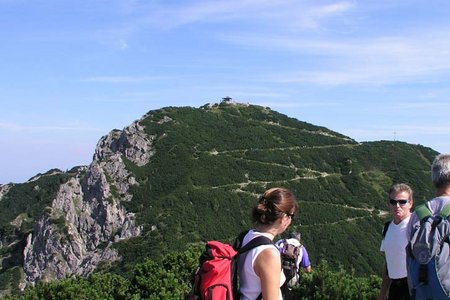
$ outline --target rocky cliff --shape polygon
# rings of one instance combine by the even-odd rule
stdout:
[[[134,177],[126,170],[123,160],[125,158],[140,166],[147,164],[152,156],[152,142],[154,137],[146,135],[138,120],[123,130],[114,130],[100,139],[96,148],[93,162],[84,170],[78,170],[78,174],[61,186],[53,202],[35,225],[33,233],[28,235],[24,252],[24,269],[27,282],[33,283],[39,280],[46,281],[63,278],[75,274],[85,276],[94,270],[100,262],[120,260],[119,254],[111,246],[113,242],[123,239],[140,235],[142,228],[135,224],[134,214],[127,212],[121,202],[131,200],[132,196],[128,191],[131,186],[137,184]],[[2,188],[2,194],[7,192],[6,188]]]

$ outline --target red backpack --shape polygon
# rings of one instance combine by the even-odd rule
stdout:
[[[262,236],[257,237],[250,241],[248,244],[241,248],[242,240],[247,232],[243,232],[237,238],[233,248],[232,246],[218,241],[209,241],[205,246],[205,250],[199,258],[200,265],[194,275],[194,279],[192,291],[185,299],[220,300],[234,300],[239,299],[239,283],[237,265],[238,256],[252,249],[261,245],[273,244],[269,238]]]

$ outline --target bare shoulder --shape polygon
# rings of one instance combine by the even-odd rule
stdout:
[[[261,252],[258,257],[258,258],[260,257],[266,259],[278,259],[280,258],[280,254],[278,250],[274,247],[270,247],[262,251]]]
[[[266,268],[266,267],[271,268],[276,268],[280,267],[281,269],[281,263],[280,254],[278,250],[274,247],[270,247],[262,251],[261,252],[258,256],[255,261],[255,269]]]
[[[274,272],[274,270],[281,270],[281,261],[279,251],[274,247],[269,247],[271,248],[264,249],[257,257],[254,263],[254,270],[257,275],[263,280],[272,280],[279,283],[280,279],[279,280],[280,272]]]

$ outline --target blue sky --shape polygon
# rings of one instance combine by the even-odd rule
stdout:
[[[237,101],[266,106],[292,117],[337,131],[359,141],[396,140],[428,146],[442,153],[450,151],[450,6],[447,0],[425,1],[405,0],[349,1],[295,0],[166,1],[108,0],[70,1],[64,0],[0,0],[0,62],[0,105],[2,114],[0,121],[0,183],[23,182],[52,168],[69,169],[74,166],[90,164],[98,139],[114,128],[121,129],[151,110],[167,106],[201,106],[228,96]]]

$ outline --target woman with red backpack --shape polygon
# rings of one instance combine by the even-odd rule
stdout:
[[[240,283],[239,290],[241,300],[248,300],[261,299],[261,297],[265,300],[277,300],[282,299],[280,287],[284,284],[285,278],[281,266],[280,252],[273,243],[266,245],[261,245],[239,256],[238,262],[239,278]],[[291,223],[294,216],[298,209],[298,204],[292,192],[283,188],[271,188],[264,193],[259,199],[258,203],[253,209],[252,214],[252,218],[255,223],[255,227],[249,231],[244,237],[241,245],[244,246],[253,239],[262,236],[266,237],[272,241],[274,237],[284,232]]]

